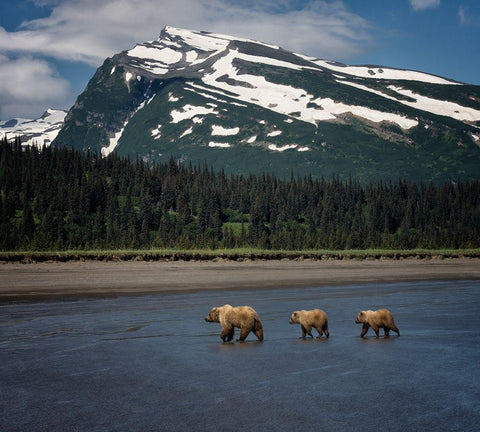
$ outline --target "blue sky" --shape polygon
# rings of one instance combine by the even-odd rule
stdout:
[[[270,42],[300,53],[343,62],[349,64],[370,64],[418,70],[473,84],[480,85],[480,0],[265,0],[261,1],[249,0],[1,0],[0,5],[0,120],[16,117],[38,118],[47,107],[69,109],[103,60],[138,43],[155,39],[165,25],[223,33]]]

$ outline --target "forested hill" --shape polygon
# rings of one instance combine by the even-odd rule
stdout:
[[[355,180],[296,178],[278,179],[271,175],[225,175],[206,166],[177,165],[174,161],[149,167],[140,161],[132,162],[113,154],[107,157],[61,148],[21,148],[20,143],[10,144],[3,140],[0,145],[0,250],[47,250],[117,248],[216,248],[257,247],[269,249],[353,249],[376,248],[397,249],[420,248],[478,248],[480,244],[480,182],[420,184],[399,180],[395,182],[361,184]]]

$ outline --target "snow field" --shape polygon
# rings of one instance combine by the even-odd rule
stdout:
[[[63,123],[65,117],[67,113],[61,110],[47,109],[43,116],[35,120],[20,118],[16,118],[16,124],[10,127],[1,127],[8,122],[2,121],[0,123],[0,139],[6,136],[10,139],[18,135],[22,135],[22,144],[30,146],[35,145],[39,147],[50,144],[55,139],[59,132]]]
[[[239,133],[240,129],[239,127],[229,128],[225,128],[221,126],[216,125],[212,125],[212,130],[211,134],[212,136],[216,135],[223,136],[235,135]]]
[[[156,128],[151,131],[151,136],[156,140],[158,140],[161,136],[161,124],[159,124]]]
[[[273,131],[267,134],[267,137],[273,137],[278,136],[282,134],[282,131],[280,130],[275,130],[277,131]]]
[[[212,141],[207,145],[210,147],[227,148],[231,147],[231,144],[227,143],[212,142]]]
[[[272,150],[273,151],[283,152],[283,151],[291,149],[294,149],[298,147],[298,145],[294,144],[288,145],[278,146],[274,144],[270,144],[269,146],[268,144],[268,149]]]
[[[400,87],[396,87],[392,85],[388,86],[387,88],[399,94],[415,99],[415,101],[410,101],[402,99],[398,99],[382,92],[368,87],[364,85],[347,81],[337,81],[337,82],[367,91],[408,106],[435,114],[446,116],[462,121],[471,121],[471,122],[480,120],[480,111],[467,107],[462,106],[456,103],[447,101],[443,101],[435,99],[415,93],[410,90]]]
[[[272,111],[288,116],[294,113],[299,113],[298,119],[316,125],[318,121],[333,120],[339,115],[349,113],[362,117],[375,122],[388,121],[393,122],[406,129],[416,126],[418,122],[400,115],[378,111],[369,108],[338,103],[329,98],[319,98],[315,99],[303,89],[290,86],[271,83],[263,77],[247,74],[238,75],[238,71],[233,65],[233,60],[239,55],[237,50],[229,50],[226,55],[220,58],[212,67],[214,71],[201,79],[206,84],[237,94],[237,97],[232,97],[250,103],[254,103]],[[253,88],[233,86],[223,81],[216,80],[226,74],[235,80],[248,82]],[[322,106],[322,110],[317,109],[307,106],[309,102]]]
[[[177,123],[184,120],[189,119],[193,119],[195,116],[211,114],[218,114],[218,111],[216,111],[212,108],[209,108],[201,106],[195,106],[188,104],[183,107],[182,111],[174,110],[170,112],[172,119],[171,123]]]

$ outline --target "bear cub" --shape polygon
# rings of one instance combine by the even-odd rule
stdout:
[[[237,341],[244,342],[250,332],[254,333],[259,341],[263,341],[263,326],[256,311],[252,308],[248,306],[243,306],[233,307],[227,303],[225,306],[211,308],[211,310],[205,319],[208,322],[216,322],[221,323],[222,331],[220,336],[224,343],[232,340],[234,336],[234,328],[236,327],[240,329],[240,335]]]
[[[362,311],[358,314],[355,322],[358,324],[363,324],[362,330],[360,335],[362,339],[367,332],[370,327],[374,330],[377,339],[379,336],[379,328],[384,328],[384,337],[388,339],[390,330],[395,331],[400,337],[400,333],[394,322],[393,316],[389,310],[385,309],[380,309],[372,312],[372,310]]]
[[[329,336],[328,323],[328,319],[327,315],[323,310],[317,309],[311,310],[302,310],[293,312],[290,319],[289,324],[301,324],[302,334],[301,338],[305,339],[307,335],[313,338],[311,331],[312,327],[316,329],[319,334],[318,336],[319,340],[324,332],[327,339]]]

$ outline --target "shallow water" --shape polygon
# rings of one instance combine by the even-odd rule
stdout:
[[[0,431],[246,431],[369,431],[373,429],[393,431],[478,431],[480,423],[480,281],[449,281],[250,291],[224,291],[88,300],[0,304]],[[238,305],[249,304],[257,310],[264,324],[265,341],[259,344],[251,333],[245,343],[221,344],[219,324],[203,321],[211,307],[226,304]],[[402,336],[376,339],[371,329],[363,340],[359,336],[362,327],[354,323],[358,310],[386,307],[392,311]],[[317,308],[325,310],[329,316],[330,339],[300,340],[301,326],[288,324],[292,310]]]

